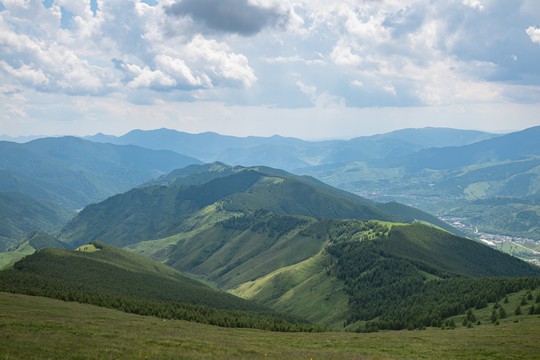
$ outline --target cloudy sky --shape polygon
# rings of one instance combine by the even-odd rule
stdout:
[[[136,128],[151,129],[164,127],[195,133],[210,131],[241,136],[279,134],[307,139],[344,138],[379,133],[401,128],[430,126],[475,129],[502,132],[540,125],[540,0],[366,0],[362,1],[290,0],[0,0],[0,134],[15,136],[107,133],[119,135]]]

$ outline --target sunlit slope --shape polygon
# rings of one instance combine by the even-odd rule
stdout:
[[[294,313],[312,322],[335,328],[341,328],[349,310],[349,296],[345,291],[345,283],[334,276],[328,271],[334,260],[327,252],[324,251],[300,263],[282,268],[256,280],[247,282],[231,291],[235,295],[265,304],[280,312]]]
[[[240,217],[234,217],[219,223],[191,237],[181,241],[168,249],[167,264],[184,271],[195,274],[215,283],[224,288],[231,288],[247,281],[253,280],[277,269],[300,262],[318,253],[322,248],[326,240],[326,226],[311,218],[287,215],[280,215],[263,210],[259,210],[254,213]]]
[[[231,291],[235,294],[258,301],[281,311],[287,311],[330,326],[340,328],[344,326],[369,330],[375,328],[397,329],[409,327],[439,326],[444,319],[464,312],[471,307],[482,308],[483,301],[494,302],[509,294],[531,286],[535,288],[539,284],[540,268],[536,267],[467,239],[457,237],[444,231],[418,224],[412,225],[394,225],[377,222],[340,221],[334,220],[326,227],[328,236],[322,251],[300,263],[276,270],[255,280],[246,282]],[[514,277],[530,277],[529,280]]]

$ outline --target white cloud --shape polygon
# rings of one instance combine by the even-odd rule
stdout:
[[[5,79],[36,87],[42,91],[75,94],[101,94],[113,91],[123,91],[120,73],[115,72],[111,58],[121,59],[126,66],[122,69],[128,81],[123,81],[130,90],[146,88],[164,90],[183,90],[219,87],[250,87],[257,79],[253,70],[249,67],[247,57],[233,50],[224,42],[205,38],[201,35],[188,36],[180,35],[168,36],[164,5],[151,6],[138,1],[98,1],[98,9],[95,15],[90,8],[90,2],[83,0],[72,1],[56,0],[48,9],[39,1],[31,0],[25,2],[5,1],[6,10],[0,13],[0,58]],[[72,26],[68,29],[60,28],[61,8],[73,13]]]
[[[195,63],[199,63],[205,73],[216,82],[220,82],[231,85],[241,85],[245,87],[250,87],[257,79],[253,69],[249,67],[247,57],[243,55],[232,52],[227,43],[220,43],[215,40],[209,40],[200,35],[196,35],[191,42],[186,45],[184,51],[188,59]]]
[[[90,8],[90,1],[86,0],[55,0],[55,4],[65,9],[73,14],[73,15],[82,17],[83,18],[87,18],[92,17],[93,14]]]
[[[463,0],[463,4],[477,10],[482,11],[485,9],[483,2],[479,0]]]
[[[161,54],[156,56],[154,60],[157,67],[177,80],[179,86],[184,86],[188,87],[193,88],[201,87],[210,85],[210,79],[205,75],[204,80],[199,77],[195,77],[189,67],[185,63],[182,59],[174,58],[170,56]]]
[[[316,86],[311,86],[307,85],[300,80],[295,83],[303,93],[307,95],[314,106],[321,109],[325,108],[329,108],[344,107],[345,103],[344,99],[337,96],[334,96],[326,92],[319,93]]]
[[[95,14],[90,8],[90,0],[1,0],[3,6],[0,12],[0,84],[19,89],[26,99],[12,103],[10,114],[36,115],[37,111],[29,111],[24,104],[34,96],[58,96],[58,101],[90,95],[94,98],[128,99],[134,103],[157,104],[173,107],[171,103],[201,99],[229,104],[299,108],[309,106],[318,109],[354,107],[433,106],[510,103],[540,103],[538,65],[531,60],[540,57],[540,42],[540,28],[530,25],[538,22],[539,2],[534,0],[454,0],[446,1],[412,0],[338,0],[241,0],[227,2],[260,8],[263,15],[278,14],[281,20],[254,27],[256,31],[210,31],[190,16],[173,16],[166,10],[178,0],[160,0],[151,6],[140,0],[98,0]],[[62,16],[67,11],[73,15],[67,27]],[[13,100],[11,95],[2,95],[3,106]],[[79,106],[74,101],[68,106]]]
[[[295,55],[293,56],[286,56],[288,57],[281,56],[270,58],[263,58],[263,60],[269,63],[282,63],[299,62],[303,62],[304,60],[299,55]]]
[[[164,73],[160,70],[151,70],[147,65],[142,68],[133,64],[125,64],[126,73],[131,76],[131,80],[127,84],[128,87],[133,88],[146,88],[163,89],[176,86],[176,81]]]
[[[526,29],[527,36],[528,35],[532,42],[539,44],[540,44],[540,28],[536,28],[536,27],[531,26]]]
[[[351,47],[346,45],[340,41],[333,49],[330,55],[333,62],[338,65],[353,66],[358,65],[362,62],[362,58],[358,55],[352,53]]]
[[[20,80],[25,84],[36,87],[44,87],[49,83],[49,79],[46,77],[41,69],[35,69],[28,65],[23,65],[16,69],[12,67],[4,61],[0,61],[0,68],[6,72]]]

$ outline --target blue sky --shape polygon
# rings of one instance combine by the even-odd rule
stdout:
[[[308,139],[343,138],[379,133],[401,128],[430,126],[475,129],[497,132],[516,130],[540,124],[540,2],[536,0],[451,0],[447,1],[409,0],[326,1],[320,0],[180,0],[150,1],[111,0],[0,0],[0,134],[15,136],[107,133],[120,135],[134,128],[151,129],[165,127],[194,133],[210,131],[241,136],[278,134]]]

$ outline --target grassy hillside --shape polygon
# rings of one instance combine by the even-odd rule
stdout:
[[[43,249],[16,262],[9,268],[0,272],[0,290],[11,292],[44,296],[65,300],[93,304],[139,314],[190,320],[224,326],[235,327],[251,327],[284,331],[289,330],[314,329],[307,325],[293,325],[283,318],[269,312],[267,308],[216,290],[183,275],[176,270],[147,258],[101,243],[94,242],[91,246],[86,246],[78,251],[55,249]]]
[[[540,317],[523,314],[502,319],[499,326],[493,326],[488,319],[490,310],[486,309],[485,318],[478,315],[478,320],[487,325],[468,328],[457,321],[457,328],[452,330],[429,329],[424,331],[383,332],[364,334],[336,332],[316,333],[283,333],[244,329],[229,329],[177,320],[163,321],[154,317],[141,316],[84,304],[73,303],[38,297],[0,293],[0,326],[2,333],[0,344],[2,354],[5,358],[28,359],[56,358],[75,359],[82,357],[89,359],[163,359],[172,358],[199,359],[203,358],[238,359],[406,359],[529,359],[537,359],[540,327]]]
[[[304,261],[285,268],[277,268],[271,273],[240,285],[232,291],[234,294],[259,301],[276,309],[304,316],[313,321],[337,328],[346,327],[357,330],[419,328],[426,326],[441,326],[445,319],[461,314],[471,307],[483,308],[483,302],[496,302],[506,295],[525,289],[534,289],[540,285],[540,268],[536,267],[467,239],[460,238],[443,231],[419,224],[398,226],[379,222],[340,221],[334,220],[326,224],[325,248],[315,255]],[[496,278],[481,278],[487,276],[507,276]],[[518,276],[531,278],[508,278],[508,276]]]
[[[59,239],[77,247],[89,241],[101,241],[123,247],[143,241],[155,240],[194,230],[189,218],[209,205],[216,205],[217,209],[230,213],[249,213],[263,208],[280,214],[300,215],[324,218],[353,218],[357,219],[402,220],[403,216],[391,214],[376,208],[373,203],[354,195],[342,196],[340,191],[325,185],[319,185],[315,180],[309,182],[282,171],[266,168],[237,168],[230,175],[224,176],[204,173],[197,173],[177,178],[180,183],[193,181],[193,177],[202,181],[211,180],[198,185],[175,186],[166,186],[158,185],[136,188],[124,194],[117,195],[97,204],[90,205],[78,214],[61,232]],[[176,182],[167,177],[163,181],[167,183]]]
[[[535,239],[540,241],[540,234],[534,220],[538,210],[538,204],[533,200],[540,192],[540,157],[535,156],[524,159],[499,161],[473,165],[452,169],[433,170],[425,169],[412,173],[406,173],[402,166],[385,169],[371,167],[364,163],[353,163],[307,169],[303,172],[317,177],[333,185],[383,202],[394,201],[411,205],[435,214],[441,214],[445,217],[459,218],[461,222],[483,232]],[[467,236],[474,236],[471,231]]]
[[[280,312],[293,313],[315,323],[321,324],[336,329],[342,328],[349,309],[349,297],[345,290],[345,283],[328,272],[329,267],[334,260],[325,250],[312,257],[299,263],[281,268],[255,280],[246,282],[231,291],[235,295],[265,304]]]
[[[0,192],[0,232],[0,252],[6,251],[17,243],[31,231],[35,229],[50,233],[57,233],[62,227],[74,214],[74,212],[48,201],[38,200],[26,195],[19,193],[10,193]]]
[[[529,264],[507,254],[493,250],[477,242],[458,237],[420,224],[393,227],[386,240],[380,242],[381,249],[390,253],[442,268],[450,272],[475,277],[518,276],[540,276],[540,268]]]
[[[195,274],[224,288],[229,289],[247,281],[253,280],[279,268],[297,263],[316,254],[320,251],[325,240],[321,232],[309,226],[314,223],[314,219],[296,216],[280,215],[263,210],[259,210],[255,213],[222,221],[211,227],[179,242],[167,250],[168,255],[166,263],[180,270]]]

